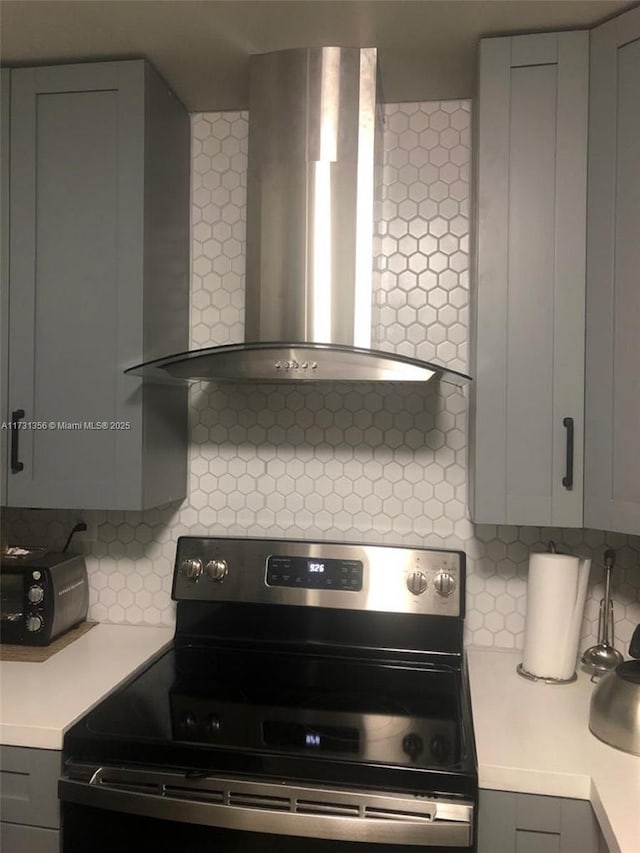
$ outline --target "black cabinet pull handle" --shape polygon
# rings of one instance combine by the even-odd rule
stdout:
[[[24,464],[19,459],[19,431],[18,422],[25,417],[25,412],[23,409],[13,410],[11,420],[12,425],[11,436],[11,469],[12,473],[16,473],[21,472],[24,468]]]
[[[574,419],[566,416],[563,420],[563,426],[567,429],[566,440],[566,474],[562,480],[562,485],[568,490],[572,490],[573,486],[574,452]]]

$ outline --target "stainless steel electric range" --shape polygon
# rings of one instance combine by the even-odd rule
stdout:
[[[58,790],[63,803],[63,853],[181,849],[193,853],[214,850],[218,853],[325,853],[329,852],[474,851],[478,785],[468,685],[462,645],[466,559],[463,552],[299,541],[182,537],[178,542],[172,597],[178,601],[174,644],[165,654],[94,709],[68,732],[64,740],[65,768]]]

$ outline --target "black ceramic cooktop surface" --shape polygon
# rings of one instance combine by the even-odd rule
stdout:
[[[438,776],[452,777],[473,774],[473,748],[464,710],[464,692],[459,669],[330,657],[315,654],[186,644],[169,650],[138,677],[106,699],[70,731],[65,740],[65,752],[76,759],[136,762],[278,775],[341,782],[348,776],[356,783],[360,768],[376,768],[376,775],[387,773]]]

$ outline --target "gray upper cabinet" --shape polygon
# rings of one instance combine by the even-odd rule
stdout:
[[[636,8],[592,31],[590,73],[590,112],[589,135],[586,391],[585,527],[640,534],[640,276],[640,8]]]
[[[8,366],[8,297],[9,275],[9,153],[10,101],[10,69],[0,69],[0,420],[5,418],[7,410]],[[6,505],[6,486],[5,465],[7,458],[8,429],[0,429],[0,505]]]
[[[477,179],[476,285],[473,308],[474,354],[472,400],[471,514],[476,523],[581,527],[583,522],[584,362],[586,196],[589,35],[585,31],[484,39],[480,46],[480,72],[476,119]]]
[[[9,344],[8,421],[20,411],[23,428],[10,431],[8,452],[7,501],[9,506],[139,510],[185,497],[186,489],[188,394],[184,388],[157,388],[122,373],[127,366],[188,347],[190,126],[187,112],[154,70],[143,60],[18,69],[11,73]]]

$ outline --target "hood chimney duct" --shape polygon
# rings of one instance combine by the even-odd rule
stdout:
[[[246,342],[277,341],[319,343],[370,348],[371,324],[376,116],[376,49],[310,48],[253,56],[250,65],[250,115],[247,200]]]

